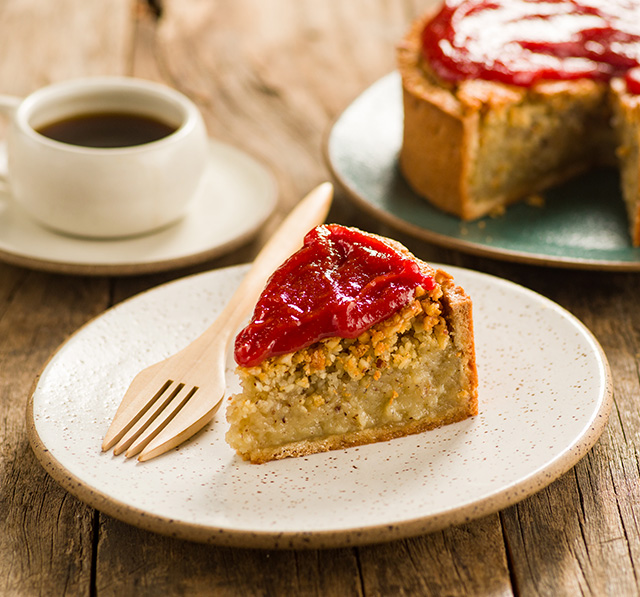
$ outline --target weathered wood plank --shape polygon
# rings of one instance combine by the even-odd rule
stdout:
[[[513,595],[508,569],[506,555],[503,549],[502,529],[498,515],[492,515],[470,523],[414,539],[359,549],[365,596],[409,596],[413,595],[436,596],[444,595],[465,597],[471,595]]]
[[[33,455],[27,441],[25,425],[25,408],[33,382],[50,355],[67,336],[103,309],[108,300],[108,283],[103,280],[74,279],[37,273],[0,265],[0,278],[3,290],[0,296],[0,475],[0,595],[61,594],[89,594],[91,576],[93,511],[63,490],[46,474]]]
[[[136,0],[114,0],[108,3],[88,3],[81,0],[61,0],[50,3],[33,0],[3,0],[0,4],[0,30],[4,33],[0,37],[0,93],[24,95],[42,86],[58,80],[81,76],[105,74],[125,74],[129,63],[132,29],[132,3]]]
[[[29,448],[25,427],[25,407],[33,381],[50,355],[66,337],[108,305],[110,293],[108,281],[48,275],[0,264],[0,594],[9,596],[50,595],[89,595],[91,591],[94,511],[64,491],[44,472]],[[53,3],[6,0],[0,3],[0,93],[22,96],[41,86],[60,79],[93,74],[119,74],[125,72],[131,39],[131,4],[129,0],[118,0],[107,3],[88,3],[77,0],[63,0]]]
[[[157,596],[159,586],[170,588],[169,594],[214,595],[222,597],[276,595],[343,597],[361,597],[360,582],[355,553],[351,549],[301,552],[219,548],[171,539],[137,529],[104,516],[101,526],[97,565],[97,594],[107,597],[134,597]]]
[[[157,32],[156,56],[168,80],[196,100],[204,113],[211,135],[238,146],[271,165],[280,180],[284,208],[288,209],[310,188],[329,176],[322,159],[322,141],[331,121],[355,96],[376,79],[394,68],[394,45],[408,23],[408,10],[399,5],[367,1],[353,2],[296,2],[277,0],[266,3],[243,1],[230,2],[167,1]]]

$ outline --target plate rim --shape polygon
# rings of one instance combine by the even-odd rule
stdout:
[[[208,137],[209,148],[216,148],[251,162],[253,167],[259,168],[268,180],[269,188],[265,195],[268,199],[269,205],[263,217],[257,220],[242,233],[224,243],[199,251],[178,257],[130,262],[76,263],[26,255],[0,247],[0,261],[8,264],[38,271],[68,275],[97,276],[128,276],[158,273],[190,266],[224,255],[249,242],[273,215],[278,205],[279,185],[275,175],[270,167],[250,153],[231,144]],[[151,237],[160,234],[174,225],[170,224],[155,232],[134,237],[132,239]],[[57,235],[58,233],[51,231],[47,234]],[[66,239],[74,238],[64,234]],[[124,239],[116,239],[112,242],[117,242]],[[101,242],[110,243],[109,239]],[[84,242],[88,239],[78,239]]]
[[[65,490],[93,508],[123,522],[156,533],[185,540],[228,547],[271,549],[313,549],[338,548],[374,544],[409,538],[466,523],[516,504],[546,487],[576,465],[592,449],[604,430],[613,404],[613,385],[610,367],[604,350],[591,330],[574,315],[559,304],[528,288],[497,276],[457,266],[433,263],[433,267],[445,267],[454,272],[460,270],[514,287],[547,302],[577,326],[595,348],[598,361],[602,367],[603,381],[599,407],[574,444],[559,454],[541,469],[534,470],[516,483],[498,490],[480,499],[432,514],[398,522],[380,523],[349,528],[308,531],[263,531],[227,528],[176,520],[170,517],[154,514],[116,499],[93,487],[66,468],[49,450],[38,433],[34,416],[34,398],[40,378],[52,361],[64,347],[86,328],[112,310],[160,288],[217,272],[246,268],[248,264],[230,266],[193,274],[164,283],[129,297],[92,318],[67,337],[51,354],[32,383],[26,405],[26,425],[28,439],[34,454],[47,473]],[[195,436],[207,431],[206,427]]]
[[[370,202],[363,194],[359,193],[339,171],[331,156],[330,145],[334,129],[349,109],[377,84],[381,84],[387,79],[399,77],[398,70],[393,70],[379,78],[361,92],[333,119],[325,131],[322,141],[322,154],[326,165],[334,179],[345,192],[346,197],[354,204],[383,223],[409,235],[445,248],[458,250],[472,255],[516,263],[583,270],[631,272],[640,271],[640,260],[636,261],[602,260],[561,256],[557,257],[539,253],[532,253],[510,249],[494,248],[488,245],[453,237],[427,229],[412,223]]]

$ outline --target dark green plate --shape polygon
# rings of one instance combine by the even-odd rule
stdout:
[[[335,122],[326,141],[325,156],[336,179],[358,205],[392,226],[438,245],[505,260],[575,268],[625,270],[640,270],[640,249],[632,247],[629,240],[627,219],[619,188],[618,173],[612,169],[595,170],[545,192],[543,207],[520,203],[508,208],[504,215],[466,222],[437,210],[410,189],[398,171],[397,156],[401,143],[403,118],[400,77],[395,71],[379,80],[356,99]]]

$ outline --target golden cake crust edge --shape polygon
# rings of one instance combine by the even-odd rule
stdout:
[[[399,167],[406,180],[419,195],[426,197],[438,208],[466,219],[472,219],[474,215],[468,196],[467,179],[469,146],[474,144],[474,124],[479,115],[471,113],[464,114],[460,103],[449,89],[434,85],[424,77],[420,65],[421,43],[421,33],[425,25],[435,14],[435,9],[413,22],[407,34],[397,47],[396,53],[398,69],[402,80],[402,95],[404,119],[403,136],[399,159]],[[425,163],[425,151],[431,153],[431,159]],[[438,147],[440,151],[428,151],[432,147]]]

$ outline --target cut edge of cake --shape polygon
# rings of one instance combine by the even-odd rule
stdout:
[[[640,246],[640,96],[627,92],[625,80],[617,78],[611,81],[611,102],[613,110],[612,124],[617,137],[617,146],[616,153],[619,164],[621,184],[621,189],[627,214],[631,239],[634,246]]]

